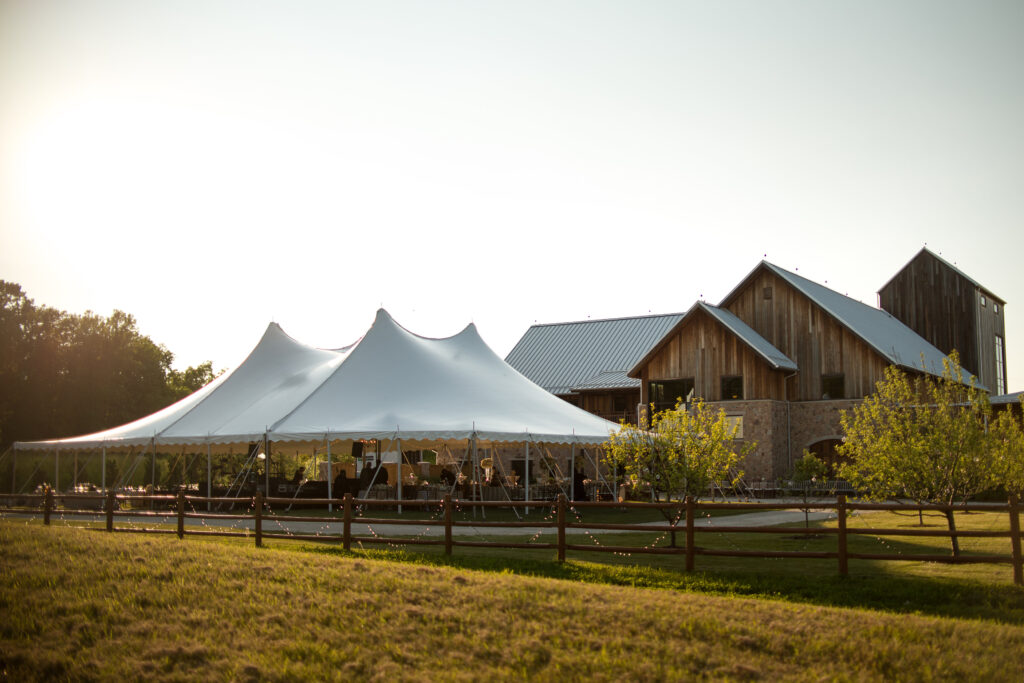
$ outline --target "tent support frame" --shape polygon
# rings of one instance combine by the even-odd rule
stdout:
[[[327,479],[328,499],[333,499],[333,479],[330,432],[328,431],[326,435]],[[333,513],[333,503],[328,503],[328,511]]]

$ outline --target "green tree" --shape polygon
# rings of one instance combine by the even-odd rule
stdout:
[[[819,479],[823,480],[827,477],[829,470],[829,465],[805,449],[803,457],[795,463],[792,476],[795,481],[804,482]]]
[[[35,304],[17,284],[0,280],[0,452],[13,441],[62,437],[92,432],[122,424],[159,410],[213,379],[214,375],[210,362],[180,372],[172,369],[173,353],[139,332],[133,315],[115,310],[108,318],[89,312],[78,315]]]
[[[990,433],[995,442],[994,446],[998,481],[1008,493],[1024,500],[1024,425],[1021,417],[1008,407],[1000,412],[991,422]],[[1024,395],[1022,394],[1020,410],[1024,415]]]
[[[207,361],[196,366],[190,366],[185,371],[170,370],[167,379],[167,386],[170,397],[174,400],[179,400],[201,388],[221,374],[214,372],[211,361]]]
[[[605,453],[605,461],[621,471],[634,489],[649,484],[659,500],[662,492],[668,500],[688,495],[698,498],[706,494],[710,484],[717,481],[736,480],[742,475],[736,468],[741,458],[756,446],[752,442],[740,446],[734,441],[735,427],[731,426],[724,411],[714,409],[701,400],[696,400],[689,411],[679,404],[676,408],[653,413],[649,426],[643,419],[639,427],[623,424],[621,430],[611,434]]]
[[[911,376],[894,367],[886,369],[885,379],[876,385],[876,392],[850,411],[844,411],[841,420],[846,437],[837,450],[850,460],[840,468],[840,475],[871,499],[908,498],[919,503],[954,505],[997,485],[996,441],[987,433],[991,410],[986,394],[965,378],[955,352],[945,361],[942,377],[926,375]],[[956,531],[953,513],[950,509],[945,515],[950,531]],[[959,556],[959,543],[954,535],[951,539],[953,554]]]

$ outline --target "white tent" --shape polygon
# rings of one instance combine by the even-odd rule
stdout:
[[[223,445],[266,440],[276,442],[310,442],[358,439],[399,440],[406,445],[478,441],[521,443],[596,444],[605,442],[618,425],[574,407],[537,386],[509,366],[483,342],[472,323],[457,335],[442,339],[422,338],[402,328],[381,308],[367,334],[354,345],[338,350],[313,349],[287,336],[277,324],[271,323],[259,343],[241,365],[184,399],[156,413],[127,424],[93,434],[57,440],[15,443],[15,450],[113,449],[136,446],[183,445]]]

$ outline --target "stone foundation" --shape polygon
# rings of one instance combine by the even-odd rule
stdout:
[[[742,442],[757,443],[754,451],[748,454],[740,466],[747,481],[772,481],[789,477],[797,460],[802,457],[803,451],[818,441],[842,438],[840,415],[843,410],[849,410],[862,401],[855,399],[792,402],[765,400],[716,402],[709,405],[725,410],[728,416],[743,417]]]
[[[729,417],[742,418],[742,436],[737,443],[756,443],[754,450],[745,457],[739,466],[748,482],[763,481],[769,482],[790,477],[795,462],[802,457],[803,451],[819,441],[842,438],[840,415],[843,410],[850,410],[862,401],[856,399],[788,402],[772,400],[733,401],[710,403],[711,407],[723,409]],[[558,465],[558,469],[562,477],[571,477],[570,461],[572,450],[569,446],[548,445],[542,446],[530,445],[530,476],[532,484],[545,481],[551,476],[540,460],[541,455],[550,456]],[[481,456],[496,458],[500,472],[512,472],[512,462],[524,460],[524,449],[522,445],[502,446],[496,445],[487,452],[481,447]],[[600,461],[603,454],[601,448],[588,447],[584,456],[582,447],[576,450],[577,460],[582,460],[588,478],[592,478],[594,470],[593,459]],[[611,479],[611,474],[602,464],[601,470],[604,479]],[[453,460],[456,464],[464,452],[455,451]],[[467,457],[464,472],[470,476],[471,470]],[[448,462],[447,458],[441,458],[439,464]]]

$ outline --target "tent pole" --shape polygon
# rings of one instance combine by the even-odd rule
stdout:
[[[466,455],[460,457],[458,465],[458,469],[455,480],[450,490],[450,494],[454,496],[456,487],[460,486],[459,477],[464,476],[463,469],[465,463]],[[448,454],[450,460],[454,463],[454,457],[447,442],[444,447]]]
[[[58,492],[60,491],[59,484],[59,450],[55,448],[54,452],[55,460],[54,490]]]
[[[369,498],[369,492],[375,484],[377,476],[382,467],[381,446],[381,442],[379,438],[375,438],[375,464],[372,476],[367,486],[367,498]],[[361,470],[366,468],[367,464],[367,458],[364,452],[363,461],[363,465]]]
[[[527,503],[530,501],[530,469],[529,465],[530,459],[530,454],[529,441],[524,441],[524,454],[525,464],[524,469],[525,473],[524,477],[525,481],[525,494],[524,498]],[[525,507],[525,512],[528,516],[530,512],[529,507]]]
[[[618,489],[617,462],[613,460],[612,473],[612,501],[618,501],[619,492]]]
[[[482,500],[482,483],[480,480],[480,473],[478,453],[476,438],[474,433],[471,437],[471,448],[470,448],[472,467],[473,479],[473,483],[471,487],[474,491],[474,497],[478,500]],[[474,506],[474,519],[477,515],[478,506]],[[483,508],[479,508],[482,512]]]
[[[101,465],[101,490],[105,492],[106,490],[106,449],[104,445],[101,449],[101,456],[102,460]]]
[[[571,478],[570,479],[570,501],[576,501],[575,482],[576,477],[575,474],[575,455],[576,445],[574,442],[571,446],[570,467]]]
[[[12,494],[16,493],[16,459],[17,451],[12,448],[11,450],[12,460],[12,469],[11,492]]]
[[[506,484],[508,480],[508,469],[503,466],[499,478],[499,482],[502,493],[504,493],[509,503],[514,502]],[[492,441],[491,451],[493,461],[492,478],[498,474],[498,463],[504,459],[504,453],[501,458],[498,457],[498,450]],[[519,521],[524,520],[516,507],[511,506],[511,510]]]
[[[212,497],[212,464],[211,445],[208,441],[207,446],[207,478],[206,497],[208,498],[207,503],[207,511],[211,511],[213,502],[208,499]]]
[[[331,450],[331,441],[329,431],[326,436],[327,444],[326,448],[327,462],[327,480],[328,500],[333,498],[332,480],[333,478]],[[328,511],[333,512],[333,504],[329,503],[328,506]]]
[[[397,485],[397,489],[398,507],[397,505],[398,514],[402,515],[402,496],[403,478],[402,467],[404,460],[402,449],[401,438],[397,436],[398,461],[397,472],[396,476],[398,481]]]
[[[78,468],[78,451],[77,448],[74,452],[73,467],[73,473],[72,490],[77,491]]]
[[[119,477],[114,483],[115,490],[120,486],[122,489],[127,486],[131,475],[133,476],[138,464],[138,456],[134,453],[135,446],[131,445],[128,453],[123,460],[124,468]]]
[[[614,481],[610,483],[607,477],[603,476],[600,470],[600,463],[596,449],[593,456],[587,448],[581,448],[585,458],[585,462],[589,461],[593,466],[595,471],[594,480],[597,484],[603,483],[611,493],[614,500],[617,493],[614,486]],[[594,499],[597,500],[597,494]],[[594,489],[596,494],[597,488]]]
[[[269,451],[269,442],[267,432],[265,432],[264,436],[265,472],[265,497],[269,497],[270,493],[269,482],[270,465],[271,455]]]
[[[156,457],[155,444],[154,442],[153,447],[151,471],[151,483],[154,494],[156,490]]]

